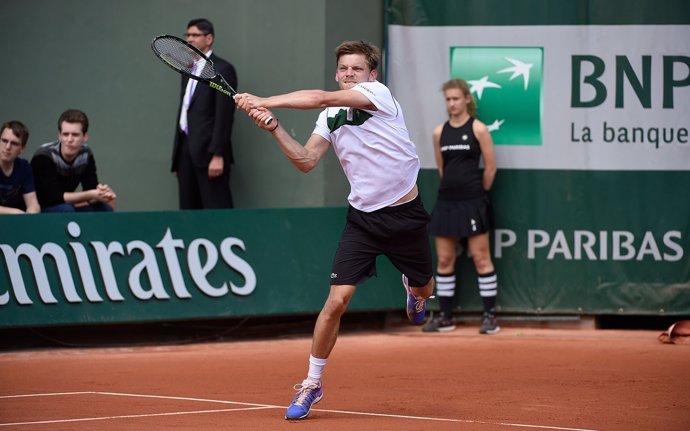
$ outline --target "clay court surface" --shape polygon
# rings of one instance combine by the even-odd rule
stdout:
[[[579,329],[506,328],[495,336],[479,336],[476,327],[466,325],[446,334],[422,334],[418,328],[396,325],[380,330],[342,334],[327,367],[324,382],[325,396],[305,421],[287,422],[282,416],[294,393],[291,386],[301,381],[306,372],[310,338],[305,336],[198,344],[116,348],[78,348],[21,350],[0,353],[0,429],[5,430],[314,430],[324,431],[357,430],[517,430],[690,430],[690,345],[670,345],[657,342],[658,331],[634,331]]]

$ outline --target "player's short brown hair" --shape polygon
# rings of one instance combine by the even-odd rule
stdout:
[[[361,40],[357,41],[344,41],[335,49],[336,59],[336,63],[342,55],[359,54],[364,55],[367,64],[371,70],[376,70],[381,60],[381,53],[378,47],[366,41]]]

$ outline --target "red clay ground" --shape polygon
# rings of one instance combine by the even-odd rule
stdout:
[[[301,381],[306,372],[310,338],[298,338],[155,347],[32,350],[0,354],[0,429],[7,430],[209,430],[443,430],[690,430],[690,345],[670,345],[657,342],[658,331],[620,331],[584,329],[544,329],[506,328],[495,336],[479,336],[476,327],[466,326],[448,334],[423,334],[416,328],[405,326],[341,336],[328,365],[324,380],[325,396],[306,421],[290,422],[283,420],[284,409],[293,396],[292,385]]]

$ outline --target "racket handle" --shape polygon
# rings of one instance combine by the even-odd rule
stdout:
[[[270,125],[272,123],[273,119],[272,115],[271,117],[268,118],[264,121],[265,125]]]

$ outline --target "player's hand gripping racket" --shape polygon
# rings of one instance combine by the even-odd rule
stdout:
[[[168,66],[183,75],[201,82],[226,95],[234,98],[237,92],[216,70],[214,63],[196,47],[177,37],[169,35],[162,35],[154,38],[151,44],[151,47],[156,56]],[[264,121],[268,126],[274,118],[270,117]]]

